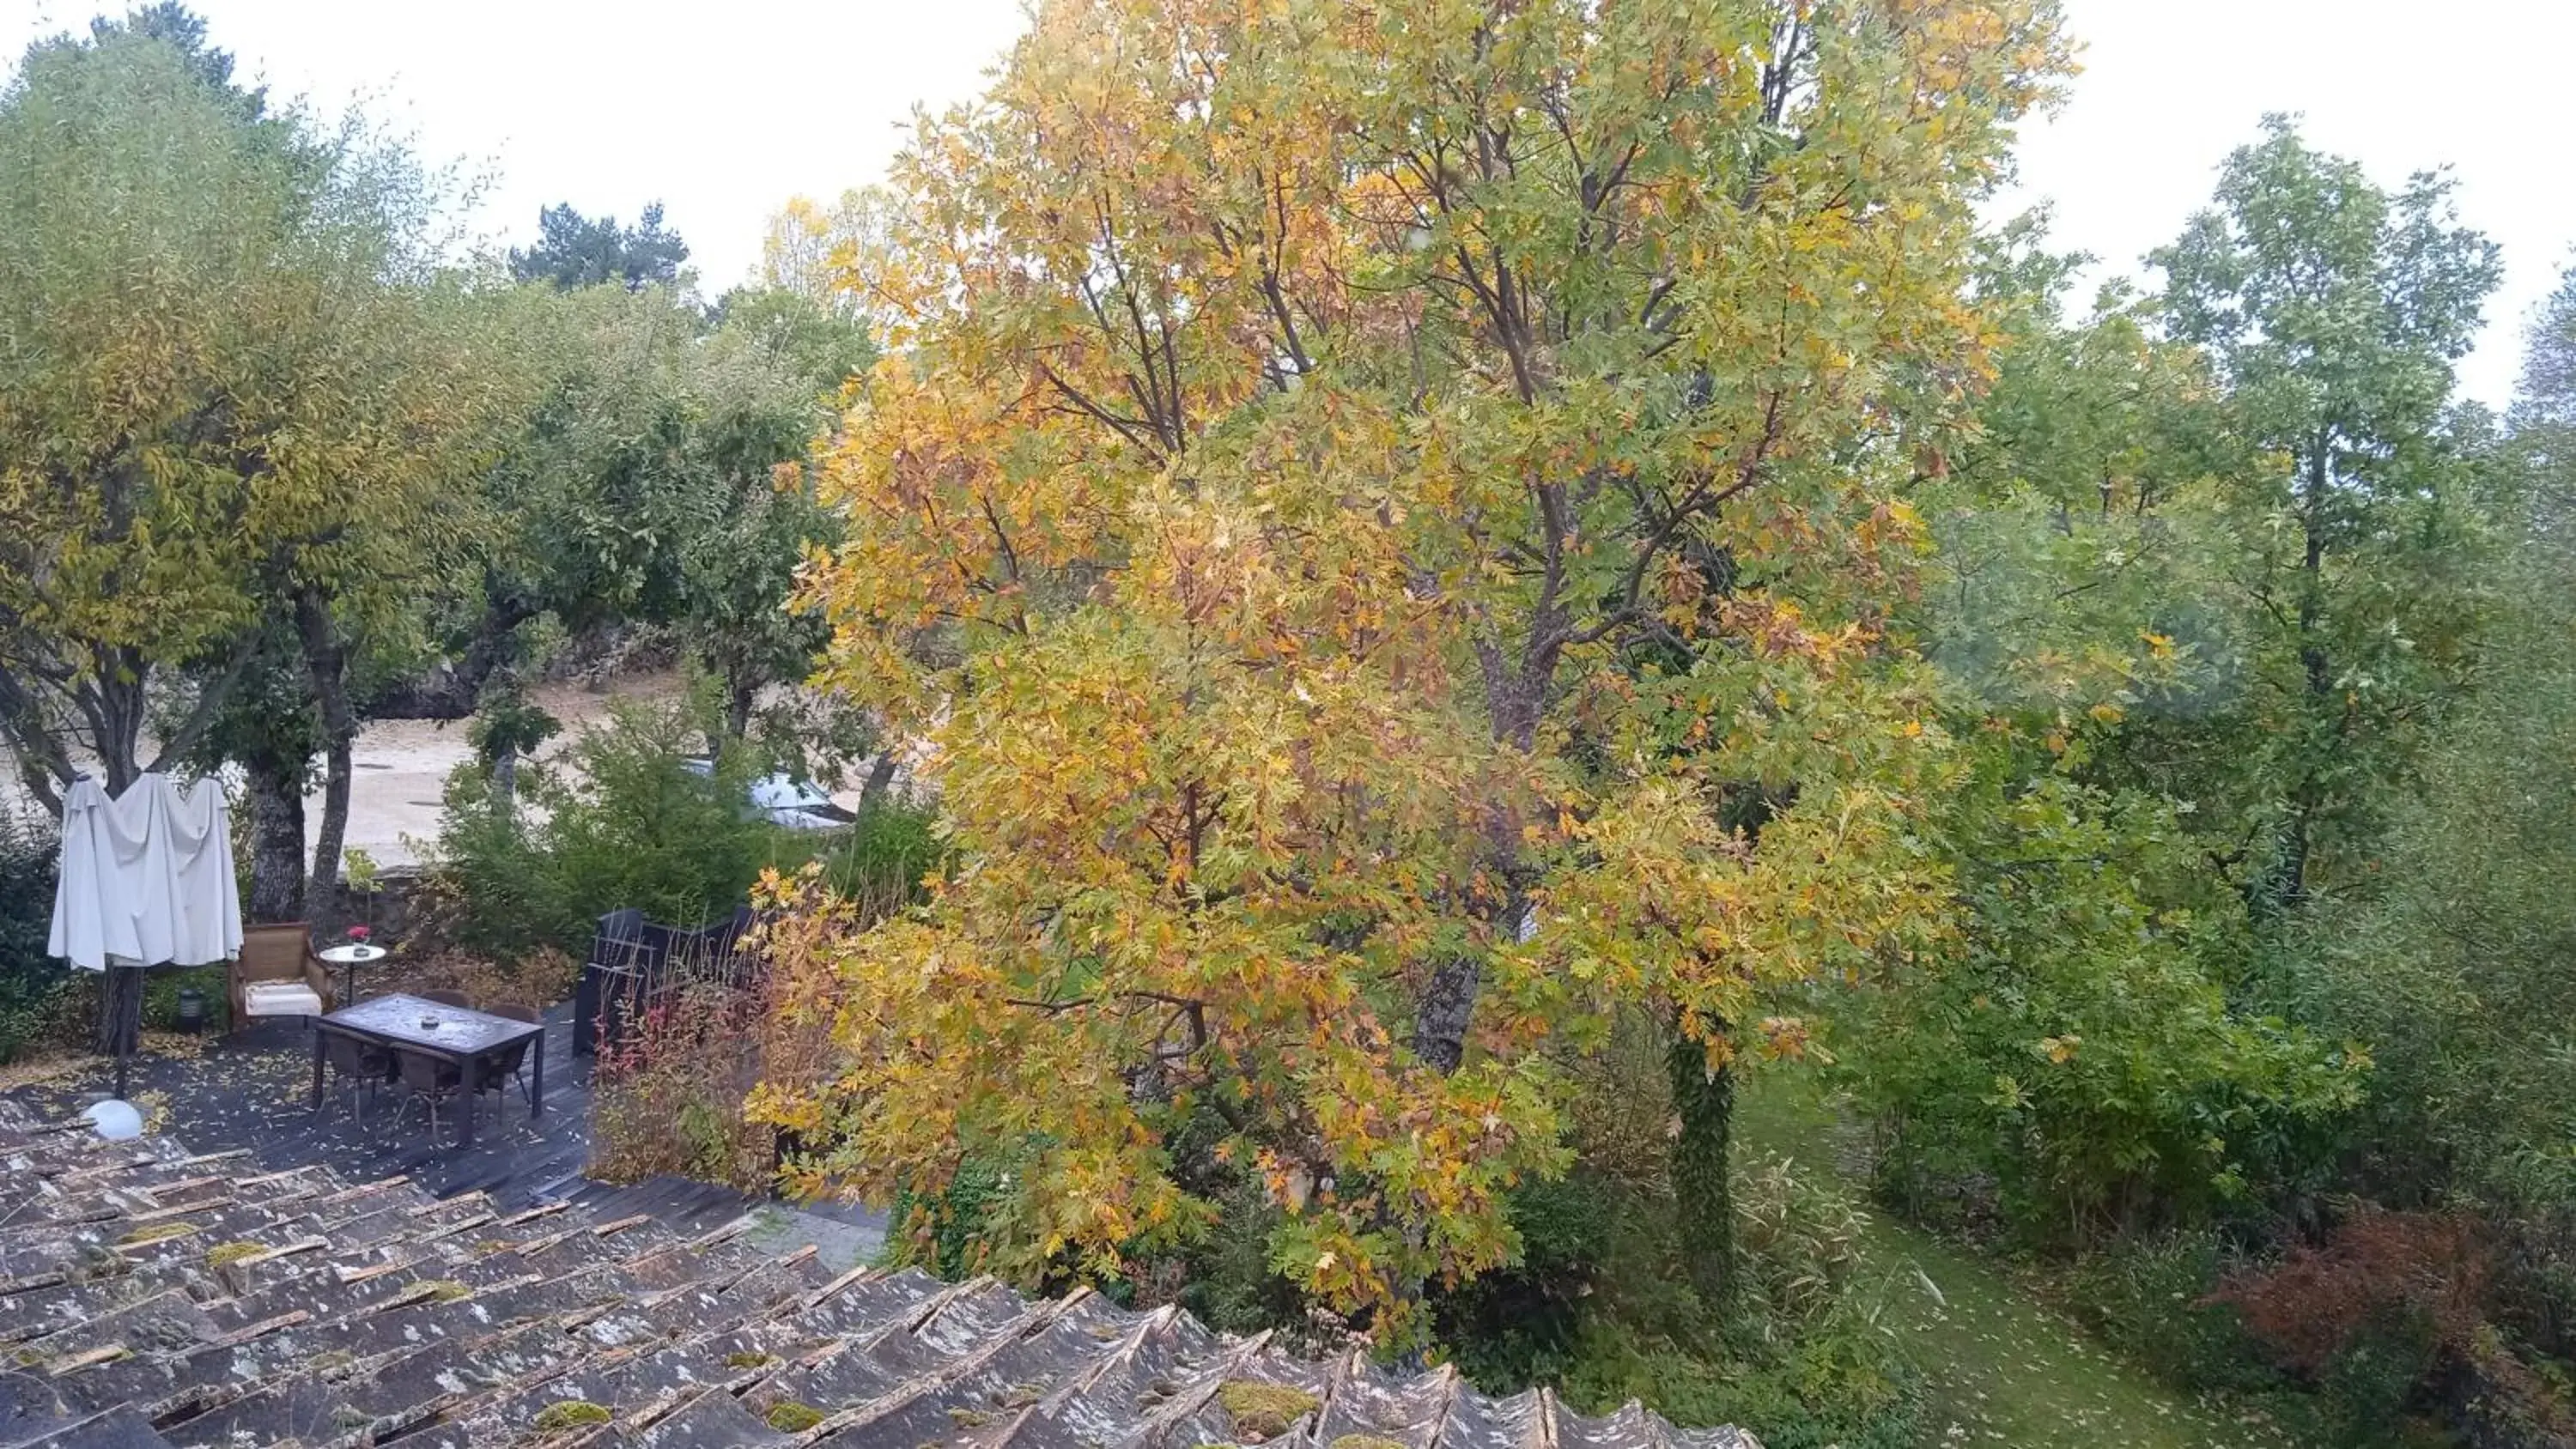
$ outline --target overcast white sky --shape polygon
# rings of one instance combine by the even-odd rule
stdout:
[[[963,100],[1023,24],[1019,0],[746,0],[662,5],[643,0],[191,0],[245,69],[328,110],[361,98],[382,118],[413,130],[428,157],[458,159],[494,181],[476,224],[499,241],[526,240],[541,204],[558,200],[631,219],[642,203],[661,198],[711,293],[745,277],[757,259],[761,223],[790,194],[828,195],[877,178],[915,104]],[[2044,197],[2054,201],[2059,241],[2129,270],[2207,197],[2217,164],[2271,109],[2304,113],[2312,141],[2362,160],[2385,185],[2439,163],[2457,167],[2465,217],[2504,243],[2508,280],[2465,377],[2470,394],[2501,403],[2512,389],[2524,321],[2576,244],[2576,192],[2563,154],[2576,129],[2565,58],[2576,53],[2576,0],[2492,0],[2458,8],[2468,23],[2434,22],[2422,0],[2066,0],[2088,66],[2060,115],[2029,128],[2014,207]],[[29,38],[86,22],[98,0],[0,0],[0,43],[12,58]]]

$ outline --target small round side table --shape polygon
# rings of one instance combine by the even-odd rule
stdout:
[[[378,962],[390,953],[387,948],[361,943],[351,943],[321,950],[316,953],[319,960],[343,968],[344,982],[341,1005],[351,1005],[355,999],[354,982],[358,966]]]

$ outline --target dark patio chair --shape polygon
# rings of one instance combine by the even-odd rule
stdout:
[[[363,1124],[364,1118],[360,1098],[372,1099],[375,1093],[394,1074],[391,1056],[381,1047],[332,1031],[324,1031],[321,1036],[324,1054],[338,1088],[346,1090],[350,1096],[353,1119]]]
[[[420,992],[421,998],[438,1004],[464,1010],[473,1010],[470,998],[462,992],[445,989],[433,989]]]
[[[529,1049],[542,1050],[543,1037],[541,1035],[512,1048],[500,1057],[486,1063],[485,1082],[478,1084],[478,1090],[498,1091],[503,1084],[515,1079],[532,1107],[534,1103],[533,1086],[526,1074],[526,1060]],[[535,1024],[543,1022],[542,1014],[537,1008],[521,1002],[498,1002],[483,1009],[490,1015]]]
[[[414,1101],[422,1102],[427,1113],[433,1142],[438,1136],[438,1106],[462,1090],[462,1072],[456,1063],[422,1054],[397,1050],[392,1055],[398,1072],[407,1089],[404,1110]]]
[[[525,1069],[528,1052],[535,1042],[523,1040],[480,1062],[475,1088],[477,1092],[491,1092],[503,1095],[515,1081],[532,1111],[535,1103],[533,1088]],[[499,1120],[499,1107],[496,1102],[495,1121]]]

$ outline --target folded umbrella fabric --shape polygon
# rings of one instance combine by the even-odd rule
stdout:
[[[107,966],[206,965],[238,954],[242,929],[227,810],[218,782],[202,778],[184,790],[160,773],[144,775],[113,800],[94,779],[77,780],[65,797],[61,863],[48,952],[86,970],[104,970]]]

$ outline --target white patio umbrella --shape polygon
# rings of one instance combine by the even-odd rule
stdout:
[[[117,1055],[117,1094],[125,1096],[127,1063],[139,1032],[143,970],[159,965],[200,966],[236,957],[243,938],[227,808],[217,782],[202,778],[184,790],[160,773],[147,773],[113,800],[92,778],[78,779],[65,796],[61,860],[48,951],[80,969],[109,973],[102,996],[103,1047]]]

